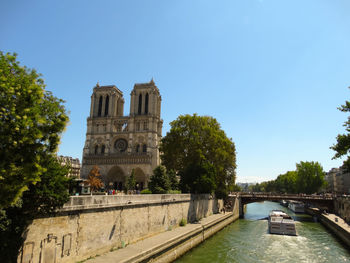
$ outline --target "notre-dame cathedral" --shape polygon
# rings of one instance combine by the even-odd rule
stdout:
[[[82,169],[82,177],[87,178],[91,169],[96,165],[100,168],[101,178],[107,188],[122,190],[128,177],[134,169],[134,173],[138,189],[146,188],[150,177],[153,173],[153,169],[160,164],[159,145],[161,138],[163,122],[160,117],[161,111],[161,97],[157,87],[152,79],[149,83],[135,84],[131,93],[130,112],[129,116],[124,116],[124,102],[123,93],[115,85],[105,86],[99,86],[98,84],[94,87],[91,99],[90,115],[87,119],[87,129],[85,146],[83,150]]]

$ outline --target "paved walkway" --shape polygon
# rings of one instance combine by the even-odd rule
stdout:
[[[350,233],[350,228],[349,224],[348,224],[340,217],[334,214],[325,214],[323,213],[322,215],[327,218],[331,221],[335,223],[345,231],[348,231],[346,232]]]
[[[137,242],[129,245],[127,247],[115,250],[94,258],[86,261],[88,263],[96,263],[119,262],[117,263],[135,262],[147,255],[148,255],[158,250],[166,244],[171,243],[179,239],[188,234],[202,230],[203,226],[210,223],[233,214],[229,212],[225,214],[215,214],[201,220],[197,223],[189,224],[183,227],[177,227],[173,230],[164,232]]]
[[[340,227],[345,231],[349,233],[350,233],[350,225],[345,222],[345,220],[338,216],[334,214],[329,213],[329,214],[322,213],[319,208],[309,208],[310,210],[314,210],[314,212],[320,216],[322,216],[326,218]]]

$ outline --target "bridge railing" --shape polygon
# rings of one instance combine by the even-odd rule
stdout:
[[[262,198],[275,199],[289,199],[318,200],[335,200],[333,199],[337,197],[336,196],[332,194],[311,195],[303,194],[287,194],[271,193],[251,192],[234,192],[236,193],[231,193],[230,196],[232,196],[244,198],[255,198],[260,199],[258,198],[264,199]]]

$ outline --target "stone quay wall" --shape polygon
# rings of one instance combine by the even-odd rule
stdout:
[[[334,207],[335,213],[345,220],[346,222],[350,223],[350,196],[345,196],[343,197],[337,197],[334,202]]]
[[[240,200],[237,198],[231,198],[232,208],[228,215],[222,217],[218,220],[215,220],[208,223],[201,224],[199,228],[196,233],[192,233],[190,238],[188,238],[188,234],[181,236],[178,240],[176,245],[168,244],[163,244],[157,257],[153,257],[149,255],[145,256],[146,261],[144,262],[150,261],[156,263],[163,263],[172,262],[181,256],[213,235],[231,223],[239,219],[240,213],[239,215]],[[171,247],[172,245],[172,249],[168,249],[167,247]]]
[[[339,216],[335,214],[327,213],[323,213],[323,211],[317,208],[306,208],[305,211],[308,214],[314,217],[317,217],[319,221],[344,243],[349,249],[350,247],[350,226],[346,223],[344,219]]]
[[[336,217],[335,215],[331,214],[326,215],[322,214],[319,218],[322,224],[324,225],[330,230],[339,238],[340,238],[347,247],[350,248],[350,230],[348,225],[342,220]]]
[[[103,196],[99,195],[85,196],[72,196],[55,217],[41,218],[35,219],[28,228],[24,236],[25,240],[23,250],[19,255],[18,262],[74,262],[86,259],[127,245],[162,232],[166,231],[178,226],[182,218],[186,219],[189,223],[219,212],[223,206],[223,201],[214,199],[209,195],[171,194],[163,195],[125,195]]]

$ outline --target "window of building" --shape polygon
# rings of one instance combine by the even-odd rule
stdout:
[[[123,123],[122,127],[122,131],[128,131],[128,123],[126,122],[124,123]]]
[[[98,117],[101,117],[102,111],[102,97],[101,95],[99,99],[98,112]]]
[[[144,130],[148,130],[148,122],[144,122],[143,125],[144,125],[143,129],[144,127]]]
[[[137,153],[140,152],[140,147],[139,143],[136,147],[136,151]]]
[[[103,115],[107,116],[108,115],[109,103],[109,96],[107,95],[105,102],[105,114]]]
[[[97,154],[98,152],[98,144],[97,146],[96,144],[94,153]]]
[[[143,146],[143,152],[146,153],[147,151],[147,147],[145,143]]]
[[[105,145],[102,145],[101,150],[101,154],[104,154],[105,152]]]
[[[148,114],[148,106],[149,96],[147,92],[145,99],[145,114]]]
[[[114,145],[115,149],[116,147],[117,152],[121,153],[126,151],[127,149],[128,144],[126,140],[122,138],[117,140],[116,141]]]
[[[138,110],[138,114],[141,114],[142,110],[142,94],[139,95]]]

